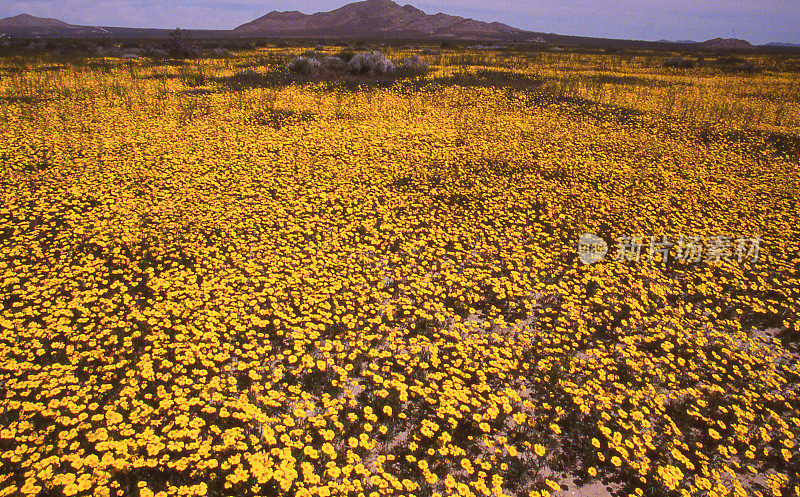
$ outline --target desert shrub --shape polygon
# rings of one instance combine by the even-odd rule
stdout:
[[[672,57],[668,59],[664,62],[664,66],[674,68],[691,68],[695,67],[695,62],[678,56],[679,57]]]
[[[148,47],[144,52],[145,56],[155,59],[165,59],[169,55],[167,51],[160,48]]]
[[[196,44],[192,40],[189,32],[180,28],[176,28],[170,35],[168,46],[168,50],[173,57],[194,57],[199,55],[199,50]]]
[[[429,64],[416,55],[412,55],[412,56],[405,58],[394,73],[394,76],[398,78],[410,78],[422,76],[430,72],[431,68]]]
[[[316,73],[322,68],[322,63],[315,58],[302,56],[291,60],[286,64],[285,68],[289,71],[295,73],[307,75]]]
[[[407,57],[402,61],[401,66],[402,68],[413,69],[427,72],[430,68],[430,65],[422,59],[416,54],[412,54],[411,56]]]
[[[231,56],[231,51],[226,48],[214,48],[210,51],[210,55],[213,57],[222,58],[226,58]]]
[[[323,68],[330,71],[343,71],[347,66],[345,61],[338,57],[325,57],[321,62]]]
[[[751,62],[739,57],[723,57],[716,60],[716,62],[724,72],[758,73],[762,69]]]
[[[348,62],[348,68],[351,73],[358,74],[385,74],[392,73],[396,70],[396,66],[390,59],[380,52],[372,50],[368,52],[363,52],[356,55]]]

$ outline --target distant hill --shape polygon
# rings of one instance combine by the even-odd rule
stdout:
[[[800,48],[800,44],[795,43],[775,42],[770,42],[765,45],[765,46],[772,47],[789,47]]]
[[[16,16],[0,19],[0,33],[12,34],[13,35],[53,37],[66,36],[81,36],[104,35],[103,28],[73,25],[57,19],[36,17],[28,14],[21,14]]]
[[[759,47],[770,48],[800,48],[800,44],[795,43],[777,42],[771,42],[766,44],[755,46],[745,40],[731,38],[731,39],[716,38],[703,42],[699,42],[692,40],[675,40],[661,39],[654,43],[662,43],[692,45],[697,45],[695,48],[714,50],[751,50]]]
[[[307,14],[297,11],[273,11],[259,18],[230,30],[186,30],[193,38],[286,39],[345,39],[376,40],[382,39],[432,41],[482,41],[536,44],[542,46],[552,45],[601,47],[609,49],[624,48],[657,49],[668,48],[668,44],[692,44],[693,50],[748,50],[757,48],[745,40],[717,38],[700,43],[689,40],[672,41],[666,40],[652,41],[600,38],[527,31],[496,22],[486,22],[442,13],[428,14],[411,5],[401,5],[391,0],[365,0],[348,4],[332,11]],[[15,37],[66,38],[137,38],[146,39],[167,38],[173,29],[73,25],[61,20],[21,14],[0,20],[0,35]],[[772,49],[791,48],[792,44],[771,43]]]
[[[119,27],[74,25],[57,19],[36,17],[28,14],[21,14],[16,16],[0,19],[0,35],[8,35],[22,37],[62,38],[86,37],[93,38],[101,37],[136,38],[161,38],[168,37],[173,30],[169,29]],[[231,34],[231,30],[187,30],[193,36],[217,37]]]
[[[700,44],[704,49],[717,50],[744,50],[755,49],[756,47],[746,40],[731,38],[727,39],[719,38],[715,38],[703,42]]]
[[[309,37],[332,38],[346,37],[373,38],[424,38],[481,39],[527,39],[531,33],[497,22],[489,23],[442,13],[430,15],[410,5],[401,6],[391,0],[366,0],[348,4],[332,11],[306,14],[296,11],[283,12],[273,11],[255,20],[239,26],[233,30],[235,34],[246,34],[273,37]]]
[[[36,17],[26,14],[21,14],[16,16],[0,19],[0,31],[11,31],[44,28],[61,28],[71,26],[67,23],[57,19]]]

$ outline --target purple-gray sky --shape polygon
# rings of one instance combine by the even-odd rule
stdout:
[[[487,21],[498,21],[523,29],[564,34],[650,40],[665,39],[680,40],[689,39],[701,41],[711,38],[736,36],[758,44],[774,41],[800,43],[800,0],[680,0],[507,0],[486,1],[470,0],[399,0],[400,5],[409,3],[429,14],[440,12]],[[141,27],[229,29],[274,10],[297,10],[307,13],[331,10],[350,2],[346,0],[251,0],[131,0],[3,0],[0,4],[0,18],[26,13],[43,17],[54,17],[74,24]]]

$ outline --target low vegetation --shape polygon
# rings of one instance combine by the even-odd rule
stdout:
[[[186,495],[445,495],[548,496],[567,486],[601,482],[620,495],[674,496],[790,495],[800,490],[800,360],[800,197],[800,86],[795,58],[760,54],[741,56],[760,71],[731,71],[718,54],[690,67],[664,65],[675,53],[413,47],[214,47],[195,54],[53,54],[46,50],[9,53],[0,59],[0,301],[0,495]],[[646,257],[651,237],[700,236],[707,248],[718,235],[731,236],[729,252],[695,262]],[[583,232],[593,232],[610,245],[606,260],[587,266],[578,261],[577,242]],[[642,260],[616,260],[618,237],[645,235]],[[735,258],[736,239],[760,236],[760,257]]]

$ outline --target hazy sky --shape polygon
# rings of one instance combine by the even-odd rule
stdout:
[[[700,41],[716,37],[738,37],[757,43],[776,41],[800,43],[800,0],[731,0],[727,1],[695,0],[646,0],[637,2],[621,0],[497,0],[493,2],[470,0],[400,0],[399,4],[409,3],[429,14],[441,12],[487,21],[499,21],[522,29],[563,34],[649,40],[666,39],[691,39]],[[288,0],[284,1],[262,0],[213,1],[209,0],[102,0],[96,1],[74,0],[3,0],[0,4],[0,18],[26,13],[37,16],[57,18],[73,24],[173,28],[206,28],[229,29],[274,10],[298,10],[305,13],[331,10],[346,4],[348,0]]]

